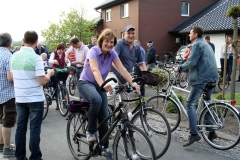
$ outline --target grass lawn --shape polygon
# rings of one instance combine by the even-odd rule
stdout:
[[[235,100],[238,102],[235,104],[240,105],[240,93],[235,93]],[[230,100],[231,99],[230,96],[231,98],[230,94],[225,94],[225,98],[226,100]],[[215,96],[222,93],[217,93],[219,94],[212,94],[212,98],[214,99],[217,97]]]

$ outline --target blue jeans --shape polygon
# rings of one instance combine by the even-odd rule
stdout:
[[[29,158],[29,160],[40,160],[42,156],[42,154],[40,148],[40,139],[41,127],[44,109],[44,102],[34,102],[30,103],[16,103],[17,113],[18,117],[17,122],[17,127],[15,136],[16,150],[15,155],[18,160],[24,160],[26,157],[26,135],[28,123],[28,119],[30,119],[30,133],[29,148],[31,152],[31,154]]]
[[[100,124],[102,121],[108,117],[108,103],[107,96],[106,92],[101,90],[100,87],[90,82],[86,81],[79,81],[78,86],[78,91],[81,96],[85,99],[90,102],[90,107],[88,113],[88,132],[92,134],[96,132],[97,130],[97,122]],[[108,124],[106,121],[99,129],[99,136],[101,140],[105,134],[108,130]],[[109,144],[108,140],[104,145],[104,148],[108,148]]]
[[[188,99],[187,104],[187,110],[188,118],[190,133],[191,135],[195,135],[198,134],[197,123],[196,106],[196,104],[198,100],[202,94],[204,89],[206,85],[205,83],[203,84],[201,84],[192,86]],[[206,95],[209,96],[211,95]]]

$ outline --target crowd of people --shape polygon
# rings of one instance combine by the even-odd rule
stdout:
[[[43,67],[62,68],[73,65],[77,66],[77,76],[79,79],[77,86],[79,94],[85,99],[90,102],[89,115],[91,115],[88,120],[87,139],[89,142],[96,141],[97,123],[101,123],[108,115],[108,104],[113,104],[114,93],[113,88],[117,85],[113,82],[108,84],[103,87],[105,91],[101,91],[101,86],[106,79],[113,77],[117,80],[119,85],[128,84],[136,88],[136,91],[143,96],[145,95],[145,89],[137,84],[132,82],[133,78],[130,74],[134,70],[135,74],[141,77],[141,71],[145,71],[153,69],[156,63],[156,52],[151,39],[146,42],[147,48],[146,53],[141,45],[139,40],[135,40],[135,27],[132,25],[126,25],[123,31],[123,38],[119,40],[111,29],[104,29],[101,33],[98,38],[92,37],[91,42],[88,46],[76,37],[72,37],[67,45],[60,43],[56,45],[56,50],[49,54],[47,48],[38,42],[38,34],[34,31],[26,31],[23,38],[23,46],[17,51],[12,51],[11,47],[12,39],[10,33],[0,33],[0,62],[1,67],[0,82],[0,152],[3,152],[3,156],[14,156],[19,160],[27,160],[26,153],[26,135],[28,120],[30,121],[30,135],[29,148],[31,152],[29,159],[42,160],[42,153],[40,147],[40,138],[41,128],[44,106],[44,99],[43,86],[51,80],[56,88],[58,81],[54,75],[54,69],[48,69],[46,74]],[[187,108],[189,121],[190,135],[188,140],[183,146],[188,146],[202,138],[198,134],[197,127],[195,105],[203,90],[207,84],[218,80],[217,67],[215,57],[215,48],[214,44],[210,42],[210,37],[206,35],[205,40],[202,38],[203,28],[196,26],[190,30],[189,36],[191,43],[185,56],[186,62],[174,69],[175,72],[189,72],[190,76],[190,84],[192,88],[187,103]],[[229,36],[228,43],[222,44],[221,55],[221,69],[223,69],[223,59],[227,47],[227,80],[231,81],[232,56],[235,51],[233,47],[231,38]],[[17,123],[15,138],[16,147],[14,151],[10,146],[11,129]],[[99,130],[100,139],[104,136],[108,129],[108,125],[106,121]],[[109,159],[113,159],[109,149],[109,141],[102,145]],[[212,138],[217,138],[215,131],[211,133]],[[210,98],[211,90],[208,95]],[[65,80],[62,84],[66,84]]]

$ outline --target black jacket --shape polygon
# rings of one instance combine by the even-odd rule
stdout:
[[[146,61],[147,64],[156,63],[156,55],[155,57],[156,53],[155,48],[152,46],[150,46],[147,51],[147,52],[146,56],[147,54]]]

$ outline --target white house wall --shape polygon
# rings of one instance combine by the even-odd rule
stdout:
[[[220,68],[220,53],[222,44],[225,43],[225,33],[222,33],[218,34],[205,34],[204,33],[203,38],[205,38],[205,36],[210,36],[210,42],[212,42],[215,46],[215,56],[217,64],[217,67]]]

